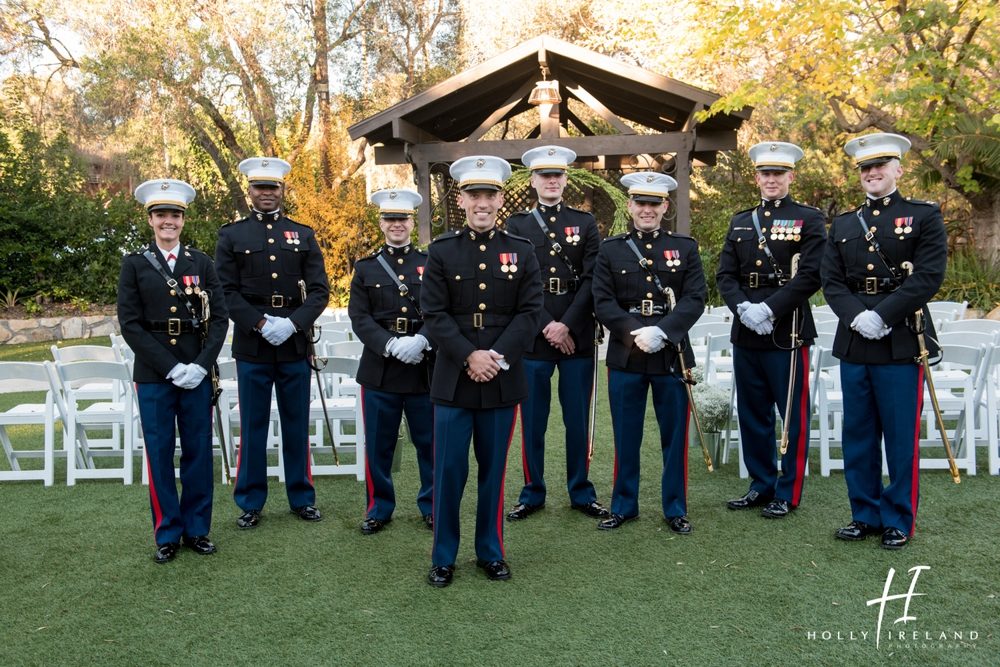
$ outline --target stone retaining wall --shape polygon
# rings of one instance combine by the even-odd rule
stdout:
[[[111,314],[106,316],[79,316],[13,320],[0,320],[0,343],[20,343],[105,336],[119,332],[117,318]]]

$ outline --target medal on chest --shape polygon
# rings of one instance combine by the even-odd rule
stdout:
[[[580,229],[578,226],[574,227],[568,227],[570,226],[564,228],[565,237],[567,243],[572,243],[574,244],[580,242],[580,234],[579,236]]]
[[[516,273],[518,269],[517,265],[518,259],[518,253],[499,253],[500,268],[503,273]]]
[[[200,294],[200,276],[194,275],[186,275],[181,278],[185,286],[184,292],[188,295],[195,294]]]

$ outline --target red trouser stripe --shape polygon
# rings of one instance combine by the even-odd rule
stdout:
[[[500,548],[501,556],[505,559],[505,550],[503,538],[503,521],[505,486],[506,471],[510,445],[513,437],[514,430],[517,420],[517,413],[520,408],[520,404],[515,409],[511,424],[509,434],[507,439],[503,470],[500,487],[496,511],[497,537]]]
[[[526,450],[525,429],[524,419],[520,404],[519,403],[515,409],[515,422],[517,421],[518,415],[520,415],[521,423],[521,442],[522,464],[523,474],[526,486],[532,483],[528,463],[528,458]]]
[[[149,490],[154,519],[154,537],[162,522],[163,518],[156,489],[149,455],[147,451],[146,459],[147,471],[149,482]]]

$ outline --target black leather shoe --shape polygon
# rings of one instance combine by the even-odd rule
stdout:
[[[299,518],[305,521],[320,521],[323,517],[317,508],[313,506],[303,506],[298,508],[294,508],[290,511],[299,516]]]
[[[433,515],[429,513],[424,515],[423,515],[422,519],[424,524],[429,530],[433,530]]]
[[[391,519],[384,520],[384,521],[369,517],[362,521],[360,525],[360,532],[365,535],[372,535],[382,530],[391,520]]]
[[[454,566],[432,566],[427,577],[428,583],[432,586],[442,588],[451,585],[454,573]]]
[[[788,501],[781,499],[774,499],[761,510],[761,515],[768,518],[780,519],[785,517],[791,512],[793,508]]]
[[[618,528],[626,522],[634,520],[637,516],[630,517],[626,517],[622,515],[611,513],[609,517],[597,523],[597,528],[601,530],[613,530]]]
[[[684,535],[692,533],[693,528],[691,522],[686,516],[680,516],[676,517],[669,517],[665,519],[671,531],[675,533]]]
[[[236,520],[237,524],[240,529],[248,529],[255,528],[259,523],[261,518],[261,514],[260,510],[247,510]]]
[[[895,528],[887,528],[883,533],[881,539],[881,546],[886,549],[894,550],[903,548],[909,542],[909,536],[904,532]]]
[[[852,521],[848,526],[840,528],[836,531],[835,536],[840,539],[850,541],[857,541],[864,540],[867,536],[877,534],[881,532],[881,528],[877,527],[858,521]]]
[[[602,518],[610,516],[610,511],[598,502],[596,500],[586,504],[571,505],[572,509],[579,511],[593,518]]]
[[[165,564],[173,560],[176,556],[179,549],[179,543],[167,543],[158,547],[154,555],[154,561],[159,564]]]
[[[183,544],[200,555],[208,555],[216,553],[217,549],[215,545],[211,542],[207,536],[188,537],[185,535],[182,539]]]
[[[477,566],[483,569],[488,579],[495,581],[502,580],[509,580],[512,576],[511,571],[507,563],[503,560],[491,561],[477,560]]]
[[[519,503],[506,515],[508,521],[518,521],[526,518],[544,507],[544,504],[534,505]]]
[[[762,494],[752,489],[741,497],[727,501],[727,507],[732,510],[738,510],[751,508],[764,505],[771,501],[772,496]]]

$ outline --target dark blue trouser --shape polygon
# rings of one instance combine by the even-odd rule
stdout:
[[[842,361],[840,365],[844,407],[842,444],[847,485],[853,520],[885,528],[896,528],[910,535],[914,531],[919,492],[919,441],[924,379],[922,367],[915,364],[856,364]],[[890,482],[888,486],[882,485],[881,444],[883,436]]]
[[[170,383],[136,383],[136,390],[146,452],[150,499],[156,545],[179,542],[182,536],[195,537],[208,535],[210,529],[213,497],[213,476],[211,382],[206,378],[196,389],[183,390]],[[178,501],[174,463],[176,435],[179,430],[181,444],[180,474],[182,493]]]
[[[406,394],[386,392],[362,387],[361,396],[365,435],[366,497],[367,501],[366,516],[383,521],[390,519],[396,504],[391,472],[402,416],[405,411],[411,439],[416,449],[418,467],[421,484],[417,497],[417,505],[421,515],[431,514],[432,510],[433,456],[433,418],[429,394]]]
[[[638,497],[640,474],[640,447],[642,442],[648,391],[652,388],[654,410],[659,427],[663,466],[661,480],[662,507],[665,517],[669,518],[686,515],[687,464],[688,460],[687,425],[689,409],[684,383],[676,375],[649,375],[610,369],[608,373],[608,386],[615,445],[615,464],[611,511],[629,518],[639,514]]]
[[[273,388],[277,399],[286,489],[289,504],[292,509],[315,504],[315,491],[310,473],[308,436],[311,371],[305,359],[299,361],[278,363],[259,363],[237,360],[237,370],[241,425],[241,435],[237,479],[234,492],[235,503],[245,511],[262,509],[268,496],[266,448],[271,421],[271,397]]]
[[[550,412],[552,375],[558,365],[558,393],[565,429],[567,488],[572,505],[584,505],[596,501],[596,492],[589,478],[589,414],[593,382],[593,357],[562,359],[558,361],[532,360],[527,359],[523,361],[528,381],[529,395],[520,405],[522,425],[522,456],[525,484],[520,494],[519,502],[532,505],[544,505],[546,494],[544,475],[545,438]]]
[[[455,565],[460,539],[460,507],[469,470],[469,445],[472,440],[478,467],[478,495],[475,538],[475,549],[478,560],[493,561],[504,559],[503,534],[503,498],[507,456],[515,422],[516,406],[488,409],[471,409],[434,405],[434,451],[433,520],[434,528],[432,562],[434,566]]]
[[[757,350],[734,345],[733,358],[735,382],[738,400],[738,416],[744,462],[751,479],[751,489],[765,495],[788,501],[793,507],[797,507],[801,499],[807,461],[811,412],[808,376],[809,362],[809,346],[802,346],[797,352],[795,388],[788,432],[788,448],[781,461],[781,477],[778,473],[775,406],[784,418],[788,393],[791,351]]]

